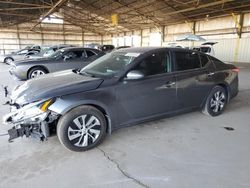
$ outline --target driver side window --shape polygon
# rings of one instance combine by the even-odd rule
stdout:
[[[84,57],[85,55],[84,51],[71,51],[69,52],[64,55],[64,59],[79,59]]]
[[[137,70],[141,72],[146,76],[148,76],[160,74],[171,72],[171,65],[170,56],[168,52],[155,52],[157,53],[153,53],[149,56],[144,59],[138,64],[134,70]]]

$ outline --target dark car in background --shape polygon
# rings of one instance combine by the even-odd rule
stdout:
[[[113,45],[101,45],[99,48],[100,50],[106,53],[108,53],[114,50],[115,48],[115,46]]]
[[[117,47],[113,50],[117,50],[127,48],[131,48],[131,46],[119,46]]]
[[[26,82],[15,89],[12,94],[10,104],[18,109],[8,114],[4,117],[4,122],[15,126],[9,130],[10,140],[20,136],[27,135],[25,136],[35,135],[43,140],[50,135],[50,130],[56,127],[59,140],[67,149],[75,151],[84,151],[98,145],[104,139],[106,132],[110,133],[119,128],[151,120],[194,110],[201,110],[206,114],[212,116],[216,116],[221,114],[231,99],[237,95],[238,91],[238,75],[239,69],[233,65],[224,63],[215,58],[200,52],[183,49],[173,48],[128,48],[112,52],[101,57],[79,71],[70,70],[49,74]]]
[[[80,69],[84,67],[89,64],[89,63],[105,54],[99,50],[93,49],[75,47],[71,47],[69,48],[64,48],[57,51],[49,56],[44,58],[32,59],[26,59],[21,61],[13,62],[9,71],[11,75],[13,75],[19,79],[21,80],[25,80],[37,77],[38,76],[53,72],[69,69]]]

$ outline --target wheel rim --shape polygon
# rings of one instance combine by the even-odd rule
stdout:
[[[92,144],[99,138],[101,130],[101,125],[99,120],[95,116],[87,114],[79,116],[78,117],[74,119],[68,128],[68,138],[70,142],[74,145],[78,147],[86,147]]]
[[[13,62],[13,60],[9,58],[7,60],[6,58],[6,63],[9,64]]]
[[[224,93],[220,91],[217,91],[217,93],[216,91],[210,101],[210,108],[211,108],[213,112],[217,113],[221,111],[224,107],[226,102],[226,98]]]
[[[41,70],[36,70],[31,73],[31,78],[34,78],[45,74],[45,72]]]

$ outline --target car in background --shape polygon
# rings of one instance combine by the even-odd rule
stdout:
[[[92,43],[88,44],[85,44],[84,47],[87,48],[100,49],[100,47],[101,45],[97,43]]]
[[[16,88],[12,93],[10,104],[17,109],[8,114],[4,118],[5,124],[15,125],[9,131],[10,141],[20,136],[30,136],[35,135],[42,140],[46,139],[50,134],[50,129],[57,129],[57,135],[62,145],[66,148],[73,151],[84,151],[95,147],[102,142],[106,134],[123,127],[182,113],[195,110],[199,110],[211,116],[217,116],[221,114],[231,99],[238,94],[238,74],[239,70],[236,66],[224,63],[213,57],[197,51],[178,48],[169,48],[145,47],[143,48],[130,48],[114,51],[101,57],[79,71],[70,70],[53,73],[28,81]]]
[[[117,47],[113,50],[117,50],[127,48],[131,48],[131,46],[120,46],[118,47]]]
[[[181,44],[175,43],[176,42],[171,42],[166,45],[167,47],[176,48],[184,48],[186,47]]]
[[[115,46],[113,45],[101,45],[97,43],[92,43],[90,44],[85,44],[84,47],[96,49],[98,49],[104,52],[105,53],[109,53],[115,49]]]
[[[73,45],[59,44],[61,45],[45,46],[41,46],[41,51],[38,53],[30,55],[28,53],[28,56],[27,54],[25,58],[31,58],[29,59],[36,58],[47,57],[51,55],[58,50],[64,48],[70,47],[74,47]]]
[[[215,52],[213,46],[214,45],[218,43],[219,42],[206,42],[200,45],[201,46],[192,47],[191,49],[196,51],[200,51],[200,52],[213,56],[215,56]]]
[[[64,48],[59,50],[47,57],[35,59],[27,59],[19,61],[13,62],[13,63],[9,71],[11,75],[15,76],[16,77],[21,80],[25,80],[33,78],[49,73],[68,69],[80,69],[84,67],[89,64],[89,63],[105,54],[99,50],[93,49],[75,47],[71,47],[69,48]]]
[[[15,61],[25,59],[26,57],[27,56],[37,54],[40,52],[41,48],[39,45],[32,45],[34,46],[30,46],[26,47],[23,49],[13,52],[9,54],[3,55],[0,56],[0,62],[3,62],[7,64],[10,64]]]
[[[100,50],[106,53],[108,53],[114,50],[115,48],[115,46],[113,45],[101,45],[99,48]]]

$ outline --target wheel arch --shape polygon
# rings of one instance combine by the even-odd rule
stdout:
[[[28,76],[31,70],[35,68],[41,68],[45,70],[47,74],[48,72],[49,74],[49,72],[48,68],[42,65],[37,65],[30,67],[27,72],[27,79],[28,77]]]
[[[106,132],[110,134],[111,134],[112,130],[112,117],[109,109],[108,106],[101,103],[97,101],[90,100],[84,101],[76,101],[78,102],[64,100],[59,98],[59,99],[56,100],[48,109],[57,113],[61,115],[62,116],[64,115],[74,108],[84,105],[86,105],[91,106],[96,108],[104,114],[107,124],[107,128]]]
[[[6,59],[12,59],[14,62],[14,58],[9,56],[8,56],[4,58],[4,62],[6,62]]]
[[[223,87],[226,91],[228,97],[227,98],[227,102],[229,102],[230,98],[230,94],[231,96],[230,91],[231,93],[229,85],[226,83],[218,83],[216,84],[212,87],[211,88],[207,95],[206,96],[203,100],[201,106],[199,107],[203,108],[206,103],[207,98],[210,94],[214,87],[219,86]]]
[[[227,102],[229,102],[231,95],[231,91],[229,85],[226,83],[220,83],[218,84],[217,85],[217,86],[221,86],[222,87],[226,90],[227,96]]]

